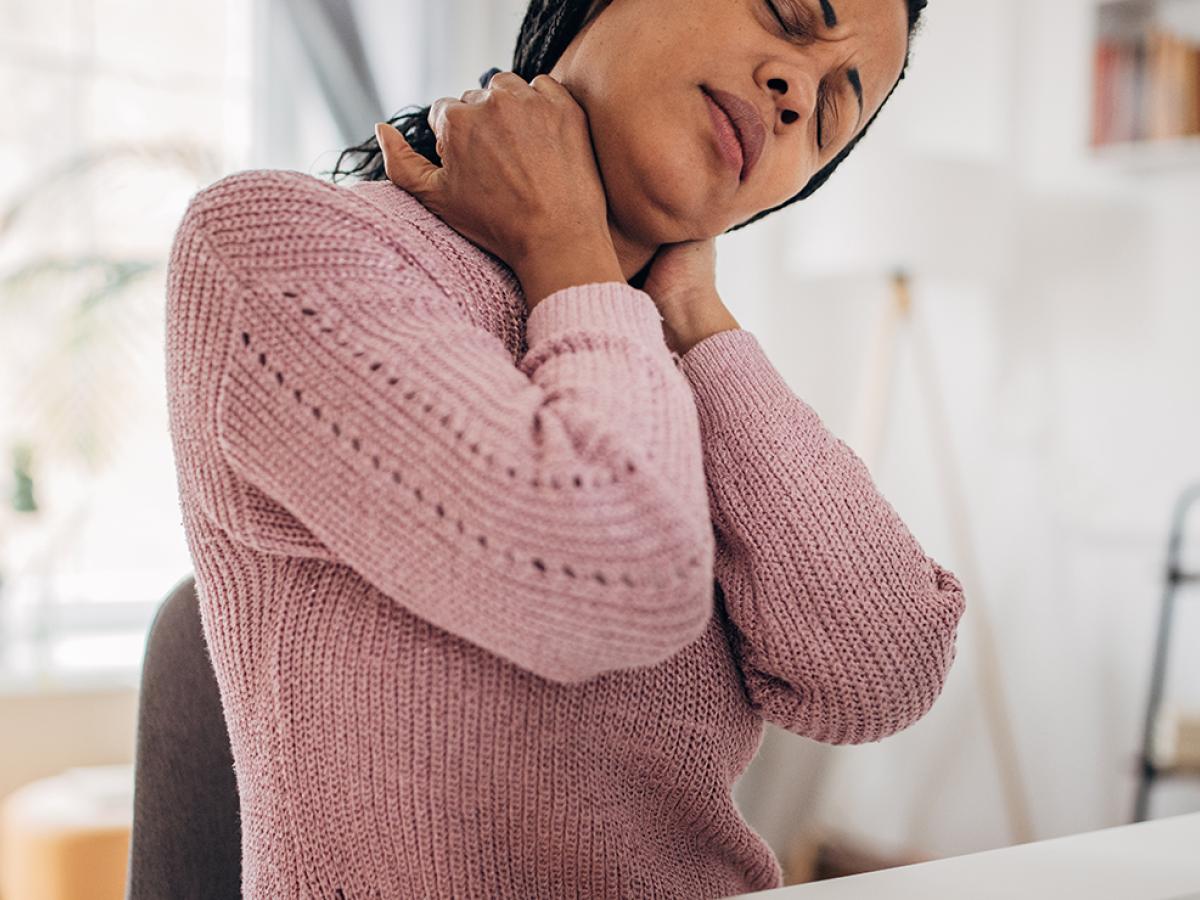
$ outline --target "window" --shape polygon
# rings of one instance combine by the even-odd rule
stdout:
[[[183,533],[167,421],[163,349],[166,262],[175,230],[192,193],[224,174],[248,167],[250,135],[252,0],[150,2],[146,0],[0,0],[0,92],[6,99],[0,132],[0,689],[112,678],[136,683],[147,627],[162,598],[193,569]]]

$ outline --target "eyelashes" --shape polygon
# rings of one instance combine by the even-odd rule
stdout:
[[[818,135],[818,148],[824,149],[823,137],[824,131],[823,125],[826,118],[824,114],[828,110],[829,116],[835,124],[837,121],[837,112],[836,105],[829,99],[829,95],[823,81],[820,90],[819,88],[817,125]]]
[[[799,39],[804,43],[808,43],[816,39],[816,23],[811,9],[801,4],[792,3],[787,6],[791,12],[798,12],[799,17],[798,21],[790,22],[781,15],[778,4],[772,0],[765,0],[773,15],[779,23],[786,35]]]

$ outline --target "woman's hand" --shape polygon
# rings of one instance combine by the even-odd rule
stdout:
[[[586,113],[561,83],[543,73],[529,83],[511,71],[494,74],[487,89],[468,90],[460,100],[440,98],[432,104],[429,116],[442,166],[436,166],[417,153],[394,127],[381,123],[375,126],[389,180],[410,193],[462,235],[506,262],[521,279],[530,308],[554,290],[574,284],[624,280],[608,227],[606,196],[594,154]]]
[[[703,339],[721,331],[741,328],[721,300],[715,287],[716,265],[715,237],[704,240],[661,245],[652,261],[642,289],[651,296],[663,317],[663,331],[668,347],[681,356]]]

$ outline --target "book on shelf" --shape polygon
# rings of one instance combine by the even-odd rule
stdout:
[[[1161,27],[1152,26],[1135,36],[1104,35],[1095,43],[1093,70],[1093,107],[1091,142],[1093,146],[1121,143],[1170,139],[1200,134],[1200,45]]]

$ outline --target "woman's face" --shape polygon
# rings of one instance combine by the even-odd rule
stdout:
[[[793,196],[849,143],[882,104],[901,73],[907,49],[907,8],[904,0],[609,0],[596,0],[602,8],[571,43],[550,74],[565,85],[586,112],[613,223],[632,241],[649,246],[711,237]],[[736,164],[738,149],[723,153],[706,94],[713,90],[741,97],[756,113],[762,150],[743,180]]]

